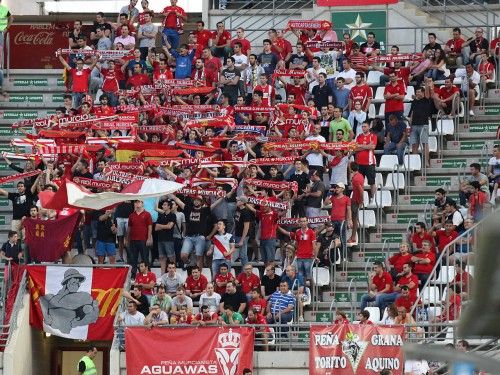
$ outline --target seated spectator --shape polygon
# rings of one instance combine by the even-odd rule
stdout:
[[[188,276],[185,283],[185,288],[186,296],[188,296],[194,301],[198,301],[203,293],[206,289],[208,282],[207,278],[202,274],[199,268],[196,266],[191,269],[191,275]]]
[[[426,77],[434,79],[433,81],[445,79],[445,70],[447,65],[447,61],[444,52],[440,49],[436,49],[434,53],[433,62],[428,71]]]
[[[399,82],[405,84],[407,87],[409,84],[409,78],[411,71],[410,67],[405,67],[402,62],[396,61],[392,67],[388,66],[384,67],[379,66],[375,64],[370,65],[370,69],[379,71],[384,74],[380,76],[379,83],[380,86],[385,86],[389,81],[389,74],[393,72],[395,73]]]
[[[151,310],[144,320],[144,325],[145,325],[149,328],[155,327],[163,325],[167,325],[169,322],[167,313],[161,310],[160,306],[157,304],[151,306]]]
[[[255,335],[256,341],[256,349],[262,347],[262,350],[268,351],[268,340],[270,333],[270,329],[267,324],[266,318],[261,314],[263,313],[252,309],[249,309],[247,319],[246,317],[245,323],[253,325],[256,331]]]
[[[118,43],[122,44],[124,49],[129,50],[135,48],[135,42],[136,44],[135,37],[131,35],[130,34],[130,30],[128,25],[122,25],[120,28],[121,32],[119,36],[116,36],[113,42],[113,43],[115,47],[115,50]]]
[[[431,320],[432,323],[446,322],[447,323],[451,321],[458,320],[460,315],[461,309],[461,296],[460,298],[461,289],[459,285],[455,284],[448,286],[448,293],[446,299],[443,303],[443,311],[440,315],[436,317]]]
[[[464,218],[462,214],[458,209],[455,201],[452,201],[445,204],[445,212],[443,224],[447,222],[445,221],[451,220],[453,224],[453,229],[460,234],[465,231],[464,224]]]
[[[477,68],[478,73],[480,74],[481,82],[481,86],[480,88],[483,94],[487,92],[488,89],[493,89],[495,86],[494,76],[495,72],[495,61],[493,57],[486,54],[482,54],[480,62]]]
[[[455,71],[455,76],[458,78],[462,78],[461,91],[463,96],[468,99],[469,115],[471,116],[475,116],[473,109],[476,100],[476,96],[480,93],[480,74],[474,70],[472,63],[465,63],[465,69],[460,68]]]
[[[246,264],[243,269],[243,272],[238,275],[236,279],[236,284],[241,287],[241,291],[245,294],[249,301],[252,297],[252,292],[254,288],[260,289],[260,280],[259,276],[255,275],[253,272],[253,266],[250,264]]]
[[[346,313],[340,310],[336,310],[335,315],[335,319],[333,323],[336,324],[348,324],[350,323]]]
[[[444,82],[444,86],[440,88],[432,94],[433,101],[435,106],[438,111],[442,111],[445,115],[455,116],[458,114],[460,98],[460,91],[453,83],[453,77],[447,77]]]
[[[140,326],[144,325],[145,316],[140,312],[138,311],[137,307],[137,303],[133,301],[129,301],[127,306],[127,310],[118,316],[117,320],[118,324],[122,324],[125,326]]]
[[[219,322],[219,317],[216,312],[212,310],[209,306],[203,305],[202,305],[200,309],[200,313],[197,314],[192,321],[192,325],[202,326],[206,326],[215,325]]]
[[[380,321],[380,324],[385,325],[394,325],[395,323],[395,319],[398,315],[398,311],[396,306],[395,304],[391,304],[389,305],[388,305],[386,310],[387,312],[387,316]]]
[[[156,282],[156,275],[150,271],[149,266],[146,262],[139,262],[139,271],[136,275],[135,279],[134,284],[142,287],[142,292],[147,298],[150,303],[153,295],[153,290],[155,286]]]
[[[272,294],[278,290],[281,279],[280,277],[276,275],[275,270],[275,265],[267,265],[265,268],[264,274],[261,281],[261,293],[267,301]]]
[[[170,311],[172,303],[172,299],[166,292],[165,287],[160,285],[157,289],[157,293],[152,297],[151,301],[151,305],[156,305],[154,304],[159,305],[161,310],[168,314]]]
[[[424,240],[422,243],[422,250],[416,253],[412,256],[411,260],[414,264],[414,271],[417,275],[419,280],[419,290],[422,290],[430,274],[434,268],[436,261],[436,255],[432,249],[432,245],[430,241]]]
[[[248,303],[248,310],[254,310],[255,312],[263,314],[264,313],[267,306],[267,302],[266,299],[262,298],[262,296],[259,288],[255,287],[257,288],[253,288],[251,293],[251,297]]]
[[[296,300],[294,296],[290,292],[289,287],[287,281],[282,280],[279,286],[279,290],[273,293],[269,299],[269,302],[266,310],[267,314],[266,316],[268,324],[286,324],[294,320],[294,312]]]
[[[431,235],[436,239],[437,246],[439,253],[443,252],[447,245],[454,241],[458,237],[458,233],[454,230],[453,226],[453,222],[451,220],[447,220],[441,229],[441,225],[433,226],[430,231]],[[449,250],[451,255],[455,250],[454,248]]]
[[[467,39],[462,45],[462,50],[463,64],[466,65],[470,63],[477,67],[479,63],[482,54],[488,54],[489,44],[488,40],[483,36],[485,31],[481,28],[477,28],[475,31],[475,36]]]
[[[468,218],[464,220],[464,233],[462,233],[458,239],[456,248],[454,253],[450,257],[450,262],[454,262],[456,260],[460,260],[464,262],[469,262],[473,260],[474,256],[473,251],[474,253],[475,238],[472,231],[467,231],[474,226],[474,218]]]
[[[231,36],[230,32],[226,30],[223,22],[218,22],[216,25],[216,31],[212,35],[213,44],[212,49],[212,54],[217,57],[226,59],[225,58],[231,55]]]
[[[175,318],[180,316],[180,311],[181,307],[186,307],[188,315],[192,315],[193,303],[191,298],[185,295],[185,288],[181,286],[177,288],[176,296],[172,300],[172,307],[170,312],[171,316],[171,320]]]
[[[176,270],[176,266],[174,262],[170,262],[167,266],[167,273],[163,274],[160,279],[160,283],[165,287],[166,293],[172,297],[176,295],[177,288],[182,285],[181,277],[177,274]]]
[[[395,154],[397,155],[399,165],[402,166],[403,162],[404,154],[407,147],[407,136],[406,125],[403,121],[399,120],[397,116],[392,113],[389,117],[389,123],[386,127],[385,143],[384,148],[384,155]]]
[[[373,322],[369,320],[370,316],[370,315],[369,311],[365,310],[361,310],[357,315],[358,320],[360,325],[373,325]]]
[[[223,325],[239,325],[244,324],[244,320],[243,316],[240,312],[236,311],[233,311],[233,310],[232,306],[228,305],[224,307],[224,310],[222,314],[219,318],[220,323]]]
[[[411,310],[417,299],[416,296],[416,292],[413,296],[411,292],[410,294],[410,289],[408,285],[405,285],[401,286],[401,292],[394,302],[397,307],[403,307],[405,308],[405,312],[407,311],[411,311]],[[418,285],[418,281],[417,280],[417,285],[415,285],[415,292]]]
[[[362,43],[360,47],[361,53],[362,53],[368,57],[372,57],[376,56],[381,53],[380,52],[381,47],[379,42],[376,41],[376,37],[374,32],[368,32],[367,34],[367,38],[366,42]]]
[[[333,91],[333,103],[328,105],[335,109],[335,105],[336,106],[341,109],[341,111],[344,117],[348,117],[348,110],[350,90],[349,88],[345,86],[346,78],[337,76],[335,80],[335,85],[332,85]]]
[[[483,216],[486,208],[489,204],[487,195],[482,189],[481,183],[477,181],[472,181],[470,184],[471,190],[471,194],[468,201],[468,213],[476,222],[481,220]]]
[[[472,286],[473,278],[470,273],[466,271],[467,266],[467,262],[460,259],[456,259],[454,264],[455,276],[453,280],[451,281],[450,286],[458,285],[461,291],[460,295],[463,301],[469,299],[470,294]]]
[[[390,304],[395,302],[401,295],[403,286],[409,289],[410,298],[416,300],[417,296],[418,281],[418,277],[412,273],[412,269],[410,263],[403,264],[403,270],[396,284],[394,285],[392,293],[387,293],[382,296],[380,300],[380,305],[381,311]]]
[[[414,252],[420,251],[422,248],[422,241],[427,240],[432,242],[433,240],[431,233],[428,233],[426,229],[426,224],[423,222],[417,222],[414,228],[414,232],[411,238],[412,245],[413,251]]]
[[[398,279],[402,276],[404,264],[411,262],[411,258],[412,256],[410,252],[409,245],[406,243],[401,243],[399,247],[399,253],[397,253],[388,258],[389,272],[393,280],[397,282]],[[429,236],[429,240],[433,238]]]
[[[235,279],[234,275],[230,272],[229,271],[228,265],[226,263],[222,263],[219,267],[219,273],[216,274],[214,278],[215,286],[215,291],[222,296],[224,293],[225,295],[227,282],[232,281],[236,280]]]
[[[368,303],[375,301],[375,306],[376,306],[382,309],[381,303],[386,294],[391,293],[393,289],[393,282],[392,278],[390,274],[384,270],[383,264],[379,261],[373,263],[373,271],[374,272],[370,273],[368,282],[369,286],[369,290],[368,294],[364,294],[361,298],[361,310],[364,311]]]
[[[176,315],[171,316],[170,322],[171,324],[184,325],[191,325],[193,320],[193,315],[191,311],[185,306],[181,306],[178,311],[178,314]]]
[[[433,60],[432,59],[433,55],[432,51],[429,49],[424,51],[424,58],[421,62],[416,61],[410,64],[409,69],[410,67],[410,74],[408,78],[410,82],[414,80],[416,81],[418,87],[422,83],[424,79],[426,74],[433,64]]]
[[[438,50],[442,50],[442,48],[440,44],[436,42],[437,37],[436,34],[431,32],[432,33],[428,33],[428,43],[424,47],[423,51],[431,51],[433,56],[436,52]]]
[[[433,212],[433,225],[444,222],[445,211],[445,207],[446,203],[449,203],[453,201],[447,194],[443,188],[439,188],[435,190],[435,198]]]
[[[209,306],[210,310],[216,312],[220,303],[221,298],[220,294],[215,292],[214,289],[214,283],[210,282],[208,282],[205,291],[200,297],[199,301],[200,305]]]
[[[143,293],[142,295],[142,287],[139,285],[134,285],[131,291],[131,296],[137,304],[138,310],[140,312],[145,316],[149,315],[150,310],[150,306],[149,302],[147,298]]]
[[[232,311],[241,313],[245,312],[247,305],[247,300],[245,294],[241,290],[237,289],[235,281],[228,281],[226,284],[226,293],[222,297],[220,301],[219,310],[222,313],[227,309],[225,308],[230,307]]]
[[[470,175],[464,177],[466,178],[461,182],[459,194],[460,202],[461,206],[466,206],[471,195],[473,190],[471,184],[474,181],[478,182],[482,191],[488,195],[489,193],[489,181],[487,176],[483,173],[481,173],[481,165],[478,163],[473,163],[469,165],[470,169]]]
[[[448,62],[448,67],[458,67],[463,65],[462,52],[462,48],[465,41],[462,36],[460,28],[457,27],[452,30],[453,37],[445,43],[444,49]]]

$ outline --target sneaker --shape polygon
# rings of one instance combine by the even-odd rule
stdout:
[[[475,114],[473,110],[470,110],[469,113],[470,116],[475,116]]]

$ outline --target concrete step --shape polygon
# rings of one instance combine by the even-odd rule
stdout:
[[[420,188],[424,187],[435,188],[440,187],[446,184],[453,187],[453,186],[458,185],[458,177],[454,176],[414,176],[414,183],[415,187],[419,187]],[[413,191],[413,185],[412,188]]]
[[[39,108],[56,107],[62,105],[63,101],[63,95],[65,95],[61,93],[53,94],[41,94],[29,93],[12,93],[6,100],[0,102],[0,108]]]
[[[436,189],[436,188],[444,186],[443,183],[442,185],[432,186],[411,186],[409,187],[409,191],[411,195],[415,194],[426,193],[434,193]],[[458,185],[451,185],[447,184],[446,187],[451,193],[458,193]]]
[[[389,253],[392,253],[392,251],[378,251],[379,249],[376,251],[371,250],[365,251],[357,251],[352,253],[352,259],[356,261],[360,266],[363,270],[368,269],[366,266],[368,262],[370,264],[377,260],[385,261]]]
[[[495,133],[498,127],[498,123],[488,122],[471,122],[469,123],[459,124],[458,127],[458,131],[460,132],[479,133],[487,133],[485,134],[491,133]]]
[[[488,140],[482,139],[484,140],[470,140],[452,141],[448,141],[446,145],[447,151],[480,151],[486,148],[488,149],[492,149],[494,144],[500,143],[492,140]]]
[[[409,219],[405,222],[399,223],[384,223],[382,224],[382,228],[383,234],[385,231],[394,232],[392,233],[401,232],[406,232],[408,227],[408,224],[414,225],[416,221],[414,220]]]
[[[400,201],[402,205],[409,205],[407,204],[414,205],[420,205],[424,206],[424,208],[427,203],[433,203],[435,199],[435,198],[434,194],[414,194],[410,195],[404,195],[400,196]],[[452,196],[452,198],[454,198],[455,199],[456,198]],[[450,194],[453,195],[455,194]]]
[[[481,150],[443,150],[442,152],[442,156],[446,158],[450,157],[451,158],[462,156],[470,157],[473,158],[473,157],[480,158],[481,156]],[[490,153],[490,149],[488,148],[486,149],[488,154]]]
[[[491,139],[496,137],[496,132],[458,132],[457,135],[458,139],[462,140],[485,139]]]
[[[382,244],[383,242],[387,240],[387,244],[388,243],[400,244],[401,242],[405,242],[406,237],[402,233],[390,232],[385,231],[381,233],[371,233],[369,237],[370,242],[373,243],[378,243]]]
[[[381,244],[379,240],[378,242],[368,242],[364,244],[365,248],[365,252],[366,254],[371,253],[376,253],[380,252],[382,247],[382,242]],[[395,250],[399,248],[399,243],[395,242],[387,242],[385,246],[390,249],[392,250],[394,249]],[[353,255],[357,252],[359,252],[359,246],[357,249],[353,251]]]
[[[419,212],[421,213],[398,213],[400,214],[393,213],[389,213],[385,214],[385,219],[386,223],[397,223],[402,224],[406,223],[410,220],[417,221],[422,221],[424,220],[424,216],[423,212]]]
[[[15,92],[58,92],[65,91],[65,87],[64,82],[61,78],[56,76],[43,78],[39,78],[37,77],[11,78],[4,81],[4,88],[8,93]]]
[[[17,110],[12,109],[8,110],[0,110],[0,125],[11,125],[13,122],[24,119],[30,119],[43,118],[55,113],[55,110],[39,109],[21,110]]]
[[[336,308],[334,307],[332,312],[329,311],[329,305],[328,308],[321,311],[304,311],[304,317],[305,321],[311,322],[326,323],[332,323],[335,319],[335,312]],[[350,307],[347,309],[339,309],[346,313],[350,321],[356,321],[355,312],[351,313]]]

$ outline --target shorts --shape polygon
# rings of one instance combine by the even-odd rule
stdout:
[[[352,217],[354,218],[358,218],[359,210],[359,204],[357,203],[352,203],[351,201],[351,207]]]
[[[312,270],[313,260],[312,258],[304,258],[306,259],[297,258],[296,260],[296,264],[297,272],[302,275],[305,279],[311,279],[311,274]]]
[[[175,257],[174,241],[165,241],[163,242],[158,242],[158,252],[160,257],[164,257],[173,258]]]
[[[116,248],[114,243],[110,243],[104,242],[98,240],[96,243],[96,255],[99,257],[111,256],[115,256],[116,254]]]
[[[359,171],[365,178],[366,176],[369,185],[374,185],[375,183],[375,175],[376,177],[375,165],[359,165]]]
[[[128,224],[128,218],[116,218],[117,226],[117,236],[120,237],[124,237],[127,232]]]
[[[412,125],[411,127],[410,140],[410,145],[414,145],[422,143],[423,144],[428,144],[429,134],[429,125]]]
[[[196,256],[203,256],[203,255],[205,251],[205,237],[201,235],[197,236],[189,236],[185,237],[182,245],[181,254],[186,254],[190,255],[194,248]]]

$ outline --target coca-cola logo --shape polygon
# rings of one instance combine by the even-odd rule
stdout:
[[[32,34],[33,33],[26,33],[23,31],[21,31],[15,35],[14,40],[14,45],[53,45],[54,41],[55,32],[40,31],[40,32]]]

